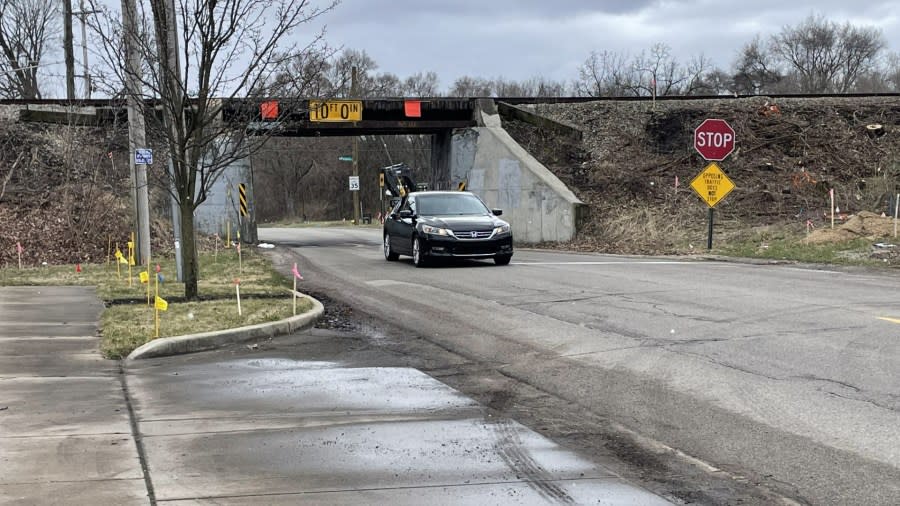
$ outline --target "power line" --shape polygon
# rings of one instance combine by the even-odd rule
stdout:
[[[64,61],[56,61],[58,62],[43,63],[36,65],[31,65],[23,67],[19,67],[15,69],[4,70],[2,71],[4,74],[15,73],[24,70],[47,67],[47,66],[58,65],[64,63]],[[52,77],[59,77],[59,75],[55,76],[51,74],[48,74]]]

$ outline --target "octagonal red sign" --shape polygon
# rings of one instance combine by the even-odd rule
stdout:
[[[735,144],[735,133],[731,126],[724,120],[720,119],[706,119],[695,129],[694,136],[694,146],[697,151],[704,159],[714,161],[719,161],[723,160],[733,152]]]

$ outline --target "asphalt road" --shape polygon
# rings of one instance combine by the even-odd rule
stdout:
[[[518,250],[510,266],[498,267],[491,262],[466,262],[417,270],[406,257],[392,264],[382,258],[378,229],[260,229],[260,239],[291,247],[307,280],[301,288],[320,290],[362,312],[411,331],[417,335],[597,417],[597,440],[627,442],[656,459],[652,467],[629,453],[634,474],[656,482],[665,493],[710,502],[786,500],[814,504],[900,504],[900,303],[900,275],[883,272],[846,272],[792,266],[579,254]],[[525,424],[541,424],[535,416]]]

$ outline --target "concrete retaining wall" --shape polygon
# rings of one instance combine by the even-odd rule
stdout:
[[[198,232],[209,234],[219,233],[224,240],[226,236],[226,223],[231,229],[230,237],[235,242],[239,219],[242,226],[241,234],[244,242],[256,242],[256,236],[254,200],[252,180],[252,172],[249,158],[244,158],[233,162],[219,173],[207,193],[207,200],[200,205],[195,211],[195,226]],[[241,219],[239,212],[239,201],[238,186],[241,182],[246,185],[250,217]]]
[[[560,242],[571,240],[576,232],[577,218],[584,204],[553,174],[514,140],[501,126],[499,116],[482,113],[485,126],[458,131],[453,135],[451,147],[451,179],[454,187],[461,181],[467,181],[467,189],[480,195],[489,206],[504,209],[502,218],[511,223],[516,243]]]

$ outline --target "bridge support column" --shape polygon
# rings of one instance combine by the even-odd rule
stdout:
[[[450,175],[452,136],[452,130],[447,129],[432,135],[431,146],[431,172],[429,184],[429,189],[451,189],[446,185],[450,185]]]

